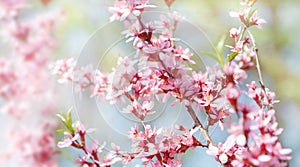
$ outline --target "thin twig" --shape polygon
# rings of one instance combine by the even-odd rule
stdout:
[[[273,108],[272,104],[270,104],[268,99],[267,97],[267,93],[265,85],[263,80],[260,64],[258,53],[258,48],[256,47],[256,43],[252,34],[248,29],[247,31],[250,37],[251,38],[255,53],[256,65],[257,70],[259,79],[259,83],[260,83],[262,89],[265,96],[266,97],[264,97],[267,103],[267,106],[271,108]]]
[[[200,131],[203,136],[206,140],[208,144],[209,146],[209,144],[213,144],[214,146],[214,144],[210,136],[209,135],[207,130],[200,121],[195,113],[194,108],[193,110],[192,106],[186,106],[187,108],[187,110],[190,115],[195,123],[195,125],[200,127]]]

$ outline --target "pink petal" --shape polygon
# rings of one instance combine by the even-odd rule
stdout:
[[[246,137],[242,134],[238,136],[237,135],[236,142],[239,146],[244,146],[246,143]]]
[[[278,152],[282,155],[286,155],[291,153],[292,151],[292,149],[285,148],[287,149],[282,149]]]
[[[258,158],[259,161],[262,162],[267,162],[271,160],[271,156],[267,155],[260,155]]]
[[[219,157],[220,162],[223,164],[227,163],[228,159],[228,156],[224,153],[222,153]]]

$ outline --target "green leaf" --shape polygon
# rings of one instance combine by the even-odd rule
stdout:
[[[56,132],[60,133],[69,132],[67,130],[63,129],[59,129],[57,130],[56,131]]]
[[[67,129],[68,129],[71,134],[73,134],[74,130],[73,129],[72,124],[71,124],[68,122],[63,122],[63,123]]]
[[[225,43],[226,37],[224,34],[219,41],[216,47],[217,48],[215,48],[217,53],[222,53]]]
[[[67,113],[67,115],[63,113],[59,114],[56,115],[61,119],[61,120],[64,125],[71,134],[74,134],[75,131],[72,125],[73,124],[72,119],[72,115],[71,117],[72,113],[72,108],[70,108]]]
[[[67,120],[65,118],[65,114],[63,113],[61,114],[56,114],[57,118],[58,116],[62,122],[66,122]]]
[[[218,62],[223,66],[224,66],[225,62],[223,55],[223,51],[225,44],[226,37],[224,34],[220,39],[218,43],[215,47],[213,47],[215,52],[216,53],[214,53],[207,51],[202,51],[202,53],[212,58]]]
[[[223,67],[225,63],[224,61],[223,54],[222,55],[225,44],[226,37],[224,34],[219,41],[216,47],[214,48],[218,59],[218,61]]]
[[[227,56],[227,61],[229,62],[233,60],[238,54],[238,52],[234,52],[232,53]]]
[[[70,123],[72,123],[72,107],[68,110],[67,115],[67,121]]]
[[[202,53],[210,57],[219,62],[218,58],[216,54],[208,51],[202,51]]]

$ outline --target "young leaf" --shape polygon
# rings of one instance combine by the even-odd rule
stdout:
[[[216,47],[217,48],[215,48],[217,53],[222,53],[225,43],[226,37],[224,34],[219,41]]]
[[[219,41],[217,45],[214,49],[215,50],[218,61],[223,67],[225,63],[224,60],[222,53],[223,53],[223,49],[225,45],[226,36],[224,34]]]
[[[233,60],[238,54],[238,52],[234,52],[232,53],[227,56],[227,61],[229,62]]]
[[[66,122],[67,120],[65,118],[65,114],[63,113],[61,114],[56,114],[57,118],[58,116],[62,122]]]
[[[208,51],[202,51],[202,53],[210,57],[219,62],[218,58],[216,54]]]
[[[67,115],[67,121],[71,123],[72,123],[72,107],[68,110]]]
[[[224,63],[223,53],[222,55],[225,44],[226,37],[227,36],[223,35],[216,46],[214,48],[215,53],[214,53],[207,51],[202,51],[202,53],[212,58],[221,64],[221,66],[224,66],[225,62]]]
[[[75,131],[72,125],[73,124],[72,120],[71,111],[72,113],[72,108],[70,108],[67,113],[67,115],[63,113],[59,114],[56,115],[61,119],[61,120],[64,125],[71,134],[74,134]]]
[[[56,132],[60,133],[69,132],[67,130],[63,129],[59,129],[57,130],[56,131]]]

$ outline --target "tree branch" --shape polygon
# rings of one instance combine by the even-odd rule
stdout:
[[[207,142],[209,144],[207,145],[212,144],[214,145],[214,144],[211,138],[208,133],[208,129],[205,129],[205,128],[198,118],[196,114],[195,113],[194,108],[193,110],[192,106],[186,106],[187,108],[187,110],[190,115],[195,123],[195,125],[200,127],[200,131],[203,136]]]

